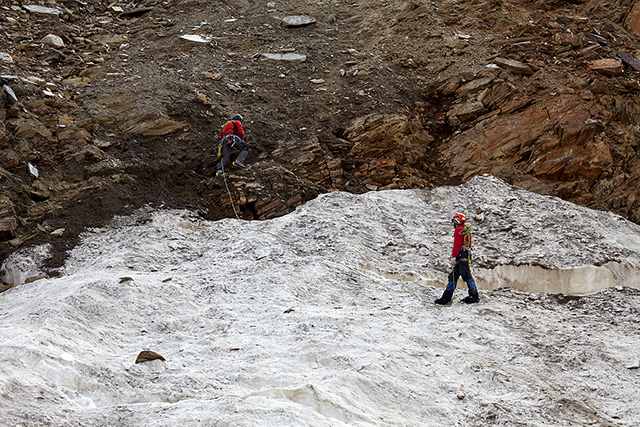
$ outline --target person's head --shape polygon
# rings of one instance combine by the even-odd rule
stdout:
[[[460,213],[457,213],[453,216],[452,221],[453,225],[457,227],[459,225],[464,225],[467,219],[466,220],[466,216]]]
[[[243,117],[241,115],[237,114],[235,114],[232,118],[232,120],[238,121],[242,123],[243,121]]]

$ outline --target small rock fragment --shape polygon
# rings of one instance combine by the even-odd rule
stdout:
[[[159,354],[155,352],[147,350],[140,352],[136,359],[135,363],[137,364],[146,362],[154,360],[160,360],[164,362],[165,358]]]
[[[516,74],[532,75],[534,71],[532,67],[519,61],[510,59],[502,58],[495,58],[494,63],[501,67],[510,71]]]
[[[53,34],[48,34],[48,35],[43,38],[42,37],[41,43],[50,46],[57,48],[59,48],[64,47],[64,43],[61,37],[58,36]]]
[[[27,5],[23,6],[23,8],[32,13],[44,14],[49,15],[59,15],[63,12],[55,8],[46,7],[37,5]]]
[[[623,65],[621,59],[614,59],[604,58],[606,59],[601,59],[590,62],[588,66],[590,70],[600,74],[608,76],[612,76],[621,75],[623,72]]]
[[[276,54],[268,53],[262,53],[260,57],[264,60],[272,60],[288,62],[303,62],[307,59],[306,55],[294,53],[274,53]]]
[[[8,53],[0,52],[0,62],[6,63],[13,64],[14,62],[13,58]]]
[[[293,16],[287,16],[281,19],[285,24],[286,26],[291,27],[300,27],[310,25],[315,23],[316,19],[312,17],[303,15],[297,15]]]

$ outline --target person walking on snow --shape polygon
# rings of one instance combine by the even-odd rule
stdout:
[[[470,253],[471,247],[471,227],[466,224],[466,217],[462,214],[456,213],[452,220],[455,229],[453,250],[450,259],[453,270],[449,273],[447,286],[441,298],[435,300],[435,304],[446,305],[450,304],[460,275],[468,285],[468,296],[462,300],[466,303],[477,303],[479,299],[478,293],[475,281],[472,276],[470,270],[470,265],[471,257]]]
[[[232,117],[232,120],[226,123],[223,127],[220,133],[220,140],[218,148],[218,157],[222,157],[217,169],[216,176],[222,175],[229,161],[232,149],[235,148],[239,150],[239,153],[235,161],[232,163],[234,167],[245,168],[244,162],[248,154],[248,148],[244,140],[245,134],[242,126],[243,118],[241,115],[237,114]]]

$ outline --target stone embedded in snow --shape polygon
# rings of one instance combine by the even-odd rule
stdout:
[[[65,228],[60,228],[51,232],[50,235],[56,237],[60,237],[64,234],[65,230]]]
[[[137,357],[135,363],[137,364],[147,362],[154,360],[160,360],[164,362],[165,358],[159,354],[155,352],[147,350],[140,352]]]
[[[303,15],[295,15],[293,16],[288,16],[279,19],[287,26],[292,27],[296,27],[307,26],[316,23],[316,19],[312,17]]]
[[[289,52],[290,53],[274,53],[276,54],[268,53],[264,53],[260,54],[263,60],[272,60],[288,62],[297,63],[306,61],[307,57],[306,55],[302,54],[293,53]]]
[[[180,39],[196,43],[201,43],[205,44],[211,42],[212,38],[211,36],[193,35],[183,35],[179,37]]]
[[[42,38],[41,43],[45,44],[46,45],[58,48],[64,47],[64,43],[61,37],[58,36],[53,34],[48,34],[48,35]]]
[[[55,8],[46,7],[37,5],[26,5],[22,7],[31,13],[35,13],[51,15],[59,15],[63,12]]]

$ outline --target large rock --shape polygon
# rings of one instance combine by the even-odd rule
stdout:
[[[517,114],[505,117],[499,116],[490,118],[479,123],[472,129],[453,138],[444,150],[445,158],[451,169],[451,175],[465,179],[477,174],[487,172],[509,179],[517,175],[529,174],[545,181],[594,180],[610,169],[612,164],[612,157],[607,144],[598,137],[604,128],[602,123],[592,118],[598,115],[598,111],[593,111],[577,95],[564,95],[530,107]]]
[[[174,121],[163,115],[155,112],[145,112],[137,115],[120,125],[121,131],[148,136],[158,136],[170,134],[188,125],[188,122],[182,121]]]
[[[435,140],[422,126],[419,121],[403,114],[373,114],[355,119],[342,133],[340,137],[352,143],[344,168],[363,180],[363,183],[373,188],[384,187],[393,183],[398,177],[401,170],[408,175],[413,175],[411,169],[420,168],[429,146]]]

